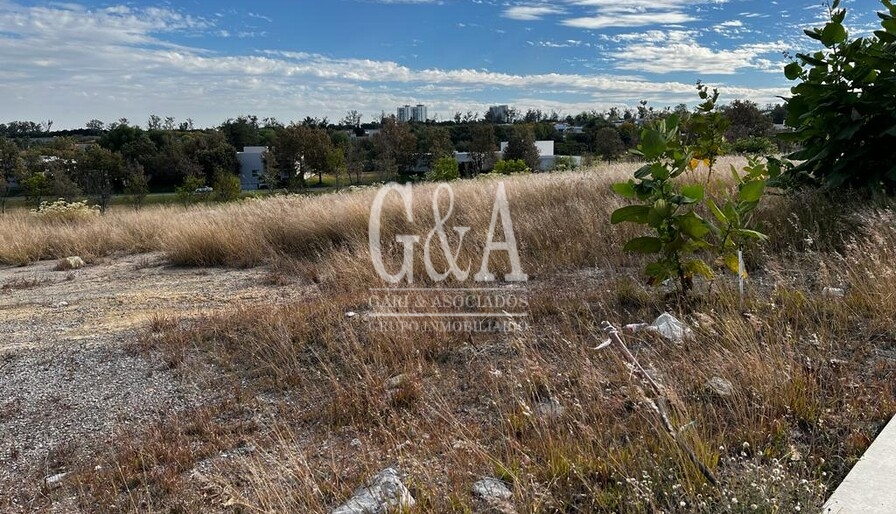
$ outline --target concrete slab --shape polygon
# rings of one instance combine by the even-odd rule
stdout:
[[[825,504],[823,510],[824,514],[896,514],[896,416],[894,416]]]

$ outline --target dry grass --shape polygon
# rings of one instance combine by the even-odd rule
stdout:
[[[639,260],[620,253],[619,243],[636,232],[632,227],[609,227],[609,213],[621,204],[605,187],[631,169],[507,178],[515,234],[521,245],[532,329],[522,333],[382,332],[368,315],[368,287],[380,285],[367,254],[367,218],[373,190],[314,198],[281,198],[202,210],[161,210],[119,218],[140,235],[146,219],[163,220],[148,246],[167,251],[172,262],[187,265],[271,265],[272,284],[293,276],[318,285],[320,295],[290,306],[236,306],[226,314],[190,319],[155,318],[142,339],[140,350],[159,353],[188,379],[212,368],[211,385],[229,393],[214,409],[169,416],[142,433],[124,432],[96,462],[88,461],[78,483],[87,510],[132,511],[324,512],[341,502],[370,475],[391,464],[403,472],[418,503],[415,512],[473,512],[477,505],[469,490],[476,479],[494,475],[511,484],[519,512],[742,512],[815,511],[896,409],[896,281],[896,215],[890,205],[852,211],[817,198],[775,198],[759,216],[774,242],[751,253],[753,272],[746,297],[741,301],[733,284],[721,279],[710,293],[704,286],[685,303],[639,285]],[[602,319],[618,324],[649,321],[668,308],[694,326],[694,337],[680,345],[640,333],[626,340],[642,364],[669,390],[671,418],[692,451],[720,480],[713,488],[659,424],[647,400],[651,392],[612,349],[597,350]],[[458,184],[454,224],[473,226],[468,254],[476,263],[490,215],[495,184],[485,179]],[[391,210],[384,232],[425,234],[432,228],[431,184],[416,189],[413,223]],[[734,385],[732,396],[715,395],[705,384],[717,376]],[[825,296],[824,289],[844,288],[843,298]],[[418,268],[415,281],[426,284],[429,278]]]

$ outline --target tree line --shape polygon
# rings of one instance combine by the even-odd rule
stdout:
[[[239,193],[237,152],[248,146],[267,147],[263,182],[272,187],[307,188],[315,176],[321,185],[324,175],[342,175],[348,183],[360,183],[365,172],[377,172],[380,179],[413,178],[434,167],[439,158],[452,157],[455,151],[468,152],[471,161],[460,169],[461,176],[472,176],[494,168],[499,141],[509,142],[502,159],[522,162],[530,170],[539,167],[535,140],[553,140],[556,155],[578,155],[614,161],[636,146],[643,122],[675,113],[687,115],[687,106],[656,110],[642,102],[635,111],[586,112],[565,117],[532,109],[522,114],[510,109],[506,120],[494,120],[469,111],[445,121],[399,123],[394,116],[383,115],[379,120],[364,124],[360,113],[351,110],[337,123],[310,117],[286,124],[274,119],[247,115],[229,119],[215,128],[195,129],[192,120],[178,121],[173,117],[150,116],[144,128],[123,118],[108,124],[93,118],[81,129],[52,132],[52,122],[29,122],[15,121],[0,125],[0,194],[3,202],[12,193],[20,193],[35,204],[47,198],[89,197],[104,210],[113,194],[126,193],[140,199],[150,192],[178,190],[189,192],[206,184],[227,197]],[[780,123],[786,114],[780,105],[763,109],[751,102],[738,100],[722,109],[730,121],[727,135],[733,149],[764,151],[771,141],[773,123]]]

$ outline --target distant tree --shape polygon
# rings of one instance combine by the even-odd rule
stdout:
[[[139,127],[128,125],[127,120],[123,118],[118,122],[111,124],[109,129],[99,140],[99,145],[114,152],[122,152],[125,145],[137,140],[141,136],[143,132]]]
[[[787,114],[787,110],[785,106],[781,104],[776,104],[775,106],[767,108],[768,115],[772,120],[773,124],[784,124],[786,119]]]
[[[354,176],[355,183],[361,184],[362,174],[369,160],[370,146],[369,140],[365,139],[351,139],[348,144],[345,151],[345,158],[346,168],[350,178]]]
[[[472,140],[470,146],[470,156],[472,163],[472,174],[477,175],[483,172],[485,168],[491,166],[495,159],[495,153],[498,149],[494,126],[487,123],[473,125],[472,132]]]
[[[360,128],[361,124],[362,115],[359,111],[355,110],[349,110],[341,122],[342,126],[354,128]]]
[[[142,206],[146,197],[149,192],[149,184],[148,179],[141,164],[128,164],[126,176],[124,183],[124,193],[130,196],[132,204],[134,205],[135,210],[139,210]]]
[[[89,130],[97,134],[102,133],[105,127],[105,123],[103,121],[96,119],[92,119],[86,123],[85,127]]]
[[[335,186],[337,189],[343,185],[344,178],[347,174],[346,160],[344,147],[336,145],[334,145],[329,152],[327,160],[327,173],[332,174],[335,180]],[[319,173],[319,184],[322,183],[322,175]]]
[[[721,108],[721,112],[729,120],[730,124],[725,134],[727,139],[732,142],[748,137],[766,137],[770,135],[773,127],[773,123],[771,117],[762,112],[754,102],[746,100],[736,100],[730,104]]]
[[[160,130],[162,127],[161,117],[155,114],[151,114],[147,121],[147,130]]]
[[[223,171],[236,174],[239,170],[239,162],[237,158],[237,149],[230,144],[221,132],[217,131],[210,132],[195,132],[185,137],[183,147],[186,157],[201,167],[205,180],[209,183],[213,182],[217,173]]]
[[[380,131],[373,138],[377,159],[381,165],[388,166],[381,170],[388,176],[393,171],[400,173],[406,173],[414,162],[416,150],[416,138],[407,124],[398,124],[394,117],[388,117],[383,120]]]
[[[166,116],[163,123],[162,128],[165,130],[173,131],[176,127],[176,122],[174,117],[170,116]]]
[[[624,143],[617,128],[611,126],[599,129],[595,134],[594,141],[594,146],[596,154],[609,163],[619,157],[625,152],[626,148]]]
[[[76,157],[74,169],[74,180],[82,191],[90,197],[100,208],[101,212],[105,212],[115,189],[121,186],[124,180],[125,163],[121,155],[99,146],[90,146]]]
[[[332,158],[330,154],[333,149],[331,139],[325,130],[308,125],[301,125],[293,124],[280,131],[275,142],[275,154],[277,163],[281,166],[281,172],[289,177],[294,186],[304,188],[306,184],[306,175],[311,174],[318,174],[320,183],[322,180],[322,174],[328,171]]]
[[[429,156],[431,162],[435,162],[442,157],[449,156],[453,156],[454,146],[451,140],[449,131],[443,127],[420,125],[417,131],[417,149],[418,153]]]
[[[6,178],[0,173],[0,214],[5,214],[5,207],[9,192],[9,186]]]
[[[182,184],[175,189],[176,196],[181,204],[186,208],[198,199],[196,190],[205,185],[203,179],[196,175],[189,175],[184,179]]]
[[[5,202],[9,192],[9,180],[18,177],[23,167],[23,163],[18,146],[14,142],[0,136],[0,178],[5,186],[2,197],[0,207],[0,213],[5,209]]]
[[[216,200],[222,202],[227,202],[235,200],[239,198],[241,191],[241,184],[239,176],[231,172],[219,170],[214,177],[213,188],[213,193]]]
[[[633,122],[626,122],[619,125],[618,128],[619,134],[626,149],[630,149],[636,147],[640,140],[639,129]]]
[[[533,129],[531,125],[518,125],[513,127],[508,143],[503,155],[504,160],[522,160],[530,170],[539,170],[539,153],[535,141],[536,141]]]
[[[251,115],[241,116],[234,119],[229,119],[219,126],[219,129],[230,144],[237,150],[242,151],[245,146],[257,146],[261,143],[260,128],[257,116]]]

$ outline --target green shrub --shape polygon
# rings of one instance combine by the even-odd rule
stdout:
[[[568,171],[577,169],[576,161],[570,156],[557,156],[554,162],[553,171]]]
[[[510,160],[500,160],[495,163],[494,172],[497,173],[507,175],[515,173],[526,173],[530,172],[530,169],[522,159],[512,159]]]
[[[446,156],[437,160],[432,171],[427,174],[427,179],[433,181],[451,181],[459,178],[459,167],[455,158],[450,156]]]
[[[242,190],[241,185],[240,178],[233,173],[223,172],[218,172],[215,177],[213,189],[215,199],[222,202],[232,201],[238,199]]]
[[[611,216],[611,223],[631,222],[647,226],[653,235],[632,238],[623,247],[624,251],[656,255],[655,260],[646,266],[645,272],[655,285],[669,279],[677,280],[680,293],[686,293],[692,288],[695,274],[712,279],[715,274],[700,254],[708,254],[736,273],[741,272],[737,250],[749,239],[766,240],[766,236],[750,228],[752,215],[764,193],[767,180],[778,175],[780,167],[773,158],[764,163],[752,159],[743,170],[730,169],[737,187],[737,194],[714,199],[708,196],[705,185],[688,181],[687,172],[694,169],[699,162],[707,162],[711,170],[721,141],[716,106],[718,91],[709,94],[705,86],[698,83],[698,91],[703,102],[691,118],[687,135],[682,135],[680,118],[677,114],[658,120],[642,131],[640,144],[632,152],[645,160],[646,164],[635,172],[633,179],[612,185],[618,195],[640,202],[614,210]],[[699,211],[710,211],[715,222],[701,216]]]
[[[787,100],[787,124],[795,129],[792,133],[780,134],[782,139],[803,146],[789,158],[803,161],[785,175],[789,185],[809,184],[828,188],[848,187],[879,192],[896,193],[896,118],[892,117],[896,109],[896,9],[890,0],[881,0],[887,11],[880,13],[882,29],[867,37],[850,40],[844,24],[846,9],[839,9],[840,0],[835,0],[830,10],[830,20],[824,27],[804,31],[807,36],[819,42],[824,47],[813,53],[796,54],[797,60],[787,65],[784,71],[787,79],[801,81],[791,89],[793,96]]]
[[[749,136],[738,140],[731,144],[731,151],[738,154],[749,155],[765,155],[774,154],[778,148],[769,138],[763,137]]]

